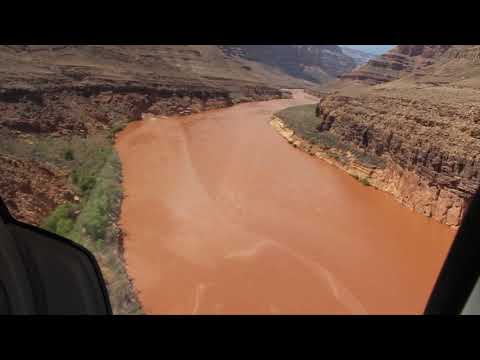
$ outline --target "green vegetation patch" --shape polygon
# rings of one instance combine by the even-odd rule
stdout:
[[[365,186],[371,186],[370,182],[369,181],[367,178],[360,178],[359,176],[355,175],[350,175],[357,180],[362,184]]]
[[[69,237],[88,247],[89,245],[94,244],[102,246],[106,239],[111,239],[112,237],[109,231],[117,218],[120,207],[122,194],[121,185],[121,165],[117,154],[113,148],[102,148],[94,150],[94,156],[90,158],[83,164],[74,170],[72,174],[72,179],[81,195],[81,200],[80,211],[70,234]]]
[[[335,148],[344,151],[350,151],[362,164],[383,168],[386,166],[386,161],[382,158],[373,154],[360,150],[349,144],[342,141],[334,134],[328,131],[317,131],[318,126],[322,123],[322,119],[315,115],[316,104],[310,104],[308,105],[295,106],[280,111],[274,115],[281,119],[287,127],[293,130],[295,134],[315,145],[325,148]],[[343,162],[345,161],[338,155],[336,154],[332,156],[337,160]],[[330,156],[335,153],[329,152]]]
[[[0,152],[23,159],[36,161],[40,163],[53,165],[70,173],[69,179],[70,185],[77,195],[74,201],[59,205],[41,222],[40,227],[70,239],[84,246],[93,253],[100,265],[107,284],[114,313],[119,314],[141,314],[142,310],[132,288],[124,264],[120,247],[122,233],[116,224],[119,217],[122,199],[121,174],[121,162],[113,145],[115,135],[125,127],[126,122],[119,122],[111,128],[87,137],[74,136],[70,137],[58,137],[43,135],[32,135],[21,137],[3,136],[0,145]]]
[[[342,143],[335,134],[327,131],[321,132],[317,130],[318,126],[322,123],[322,119],[315,116],[315,111],[316,105],[310,104],[312,105],[304,105],[291,107],[280,111],[275,115],[282,119],[286,126],[293,130],[299,136],[313,144],[328,148],[334,147],[341,149],[346,149],[348,146]]]
[[[315,116],[315,109],[316,105],[312,104],[310,105],[306,105],[296,106],[284,109],[277,113],[275,115],[282,119],[286,126],[295,131],[295,133],[307,140],[314,140],[318,132],[317,127],[321,124],[322,120]]]
[[[360,182],[361,183],[366,186],[370,186],[371,185],[369,181],[367,180],[369,179],[363,178],[359,180]]]
[[[41,227],[47,230],[58,234],[63,236],[67,236],[72,231],[74,223],[75,217],[75,212],[78,208],[77,206],[71,203],[66,203],[59,206],[53,211],[50,214],[46,219],[42,222]]]

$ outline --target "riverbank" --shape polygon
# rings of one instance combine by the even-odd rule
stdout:
[[[89,249],[98,261],[109,292],[112,309],[115,314],[142,314],[141,307],[126,270],[122,247],[122,234],[117,224],[122,199],[121,182],[122,178],[120,161],[113,146],[113,131],[107,130],[85,138],[80,136],[58,137],[25,134],[20,138],[6,137],[0,146],[1,152],[9,155],[0,155],[5,176],[12,191],[16,188],[22,190],[7,197],[12,213],[19,219],[70,239]]]
[[[92,94],[74,93],[51,94],[47,92],[40,95],[44,104],[51,104],[35,114],[48,117],[49,121],[38,121],[32,126],[17,121],[6,127],[0,127],[0,170],[6,175],[0,181],[0,193],[12,213],[17,219],[43,228],[73,240],[89,249],[97,259],[104,275],[114,314],[141,314],[143,310],[125,265],[123,246],[123,234],[118,224],[123,195],[122,184],[122,166],[114,147],[115,137],[129,122],[143,118],[143,114],[169,115],[182,116],[241,103],[289,96],[288,92],[261,88],[254,88],[235,92],[198,93],[193,90],[162,95],[156,98],[145,89],[128,94],[92,89]],[[20,114],[24,106],[28,109],[29,103],[7,104]]]
[[[381,157],[364,153],[340,141],[332,134],[327,132],[323,133],[317,131],[315,121],[307,119],[307,125],[300,125],[294,120],[296,116],[305,116],[304,112],[308,113],[309,117],[314,118],[314,105],[307,108],[297,108],[287,109],[273,116],[270,123],[273,128],[293,146],[305,152],[341,169],[355,178],[365,185],[370,186],[390,194],[399,202],[409,209],[425,216],[430,217],[455,229],[458,228],[458,220],[461,216],[464,208],[463,204],[458,204],[455,200],[447,191],[441,190],[432,195],[430,191],[422,191],[422,186],[427,186],[419,175],[412,171],[404,169],[385,156]],[[312,128],[297,128],[297,132],[288,125],[286,121],[297,126],[307,126]]]

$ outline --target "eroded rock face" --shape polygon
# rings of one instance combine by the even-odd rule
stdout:
[[[282,97],[277,84],[289,80],[287,75],[272,74],[268,68],[256,71],[248,70],[241,61],[226,58],[218,46],[175,46],[159,45],[155,46],[51,45],[9,45],[0,47],[0,126],[19,131],[33,133],[86,133],[96,125],[107,126],[116,118],[121,117],[132,119],[139,118],[141,113],[147,111],[160,115],[182,114],[231,105],[236,102],[262,100]],[[273,85],[266,85],[272,80]]]
[[[331,78],[334,78],[353,69],[356,65],[353,58],[343,53],[340,47],[336,45],[224,45],[222,47],[226,54],[254,60],[280,68],[290,75],[321,83]]]
[[[65,135],[86,135],[98,129],[109,128],[115,121],[140,119],[142,113],[151,113],[157,115],[186,115],[198,112],[232,105],[234,101],[230,92],[204,88],[177,88],[172,89],[124,88],[120,86],[109,90],[98,87],[93,87],[86,89],[73,88],[50,91],[25,92],[25,96],[17,97],[18,101],[7,100],[12,96],[9,90],[0,95],[0,126],[11,130],[28,133],[43,133]],[[279,90],[260,86],[242,88],[243,101],[265,100],[284,96]]]
[[[411,209],[449,225],[458,225],[465,207],[465,203],[480,185],[480,64],[480,46],[422,45],[403,45],[347,75],[333,86],[333,91],[318,103],[318,116],[322,120],[317,130],[321,132],[327,131],[334,134],[342,141],[363,152],[387,159],[389,164],[385,170],[372,175],[379,188],[389,192]]]
[[[369,53],[359,50],[347,47],[342,47],[342,52],[347,55],[351,57],[354,61],[356,66],[362,65],[366,63],[370,60],[376,57],[374,54]]]
[[[0,179],[0,192],[9,209],[18,220],[37,225],[46,216],[55,208],[66,201],[70,201],[74,200],[74,193],[67,187],[68,175],[60,170],[50,165],[48,166],[32,161],[21,160],[0,154],[0,168],[2,172]]]
[[[241,102],[273,99],[285,96],[276,85],[266,85],[268,81],[289,82],[287,75],[272,75],[267,68],[257,72],[245,68],[242,62],[225,59],[222,51],[217,46],[175,46],[159,45],[155,46],[59,45],[0,45],[0,128],[3,136],[18,138],[24,135],[36,135],[56,137],[85,136],[93,135],[99,131],[111,128],[120,121],[140,120],[143,113],[150,113],[156,115],[188,115],[196,112],[228,106]],[[36,224],[57,205],[68,200],[64,196],[68,196],[66,185],[68,176],[59,171],[49,170],[47,165],[18,159],[2,152],[0,164],[1,181],[0,194],[10,207],[12,212],[22,220]]]
[[[344,80],[356,80],[371,85],[383,83],[397,79],[409,73],[416,72],[421,72],[422,68],[433,64],[435,60],[444,55],[444,53],[451,49],[452,45],[399,45],[390,51],[380,56],[368,61],[368,63],[360,67],[349,73],[344,74],[340,77]]]

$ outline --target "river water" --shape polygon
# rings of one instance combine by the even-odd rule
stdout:
[[[116,145],[123,167],[125,198],[122,205],[121,226],[125,233],[124,245],[128,271],[134,282],[145,312],[155,314],[421,314],[454,235],[451,229],[403,207],[389,195],[361,184],[346,173],[289,145],[269,124],[272,113],[290,106],[317,102],[315,98],[298,90],[294,98],[236,105],[232,107],[179,118],[157,117],[131,123],[118,137]]]

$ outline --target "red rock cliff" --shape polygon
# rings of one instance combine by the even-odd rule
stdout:
[[[374,180],[380,188],[391,193],[404,204],[418,212],[452,226],[458,225],[467,201],[480,184],[480,46],[452,45],[402,45],[346,75],[332,86],[331,93],[323,98],[319,104],[319,116],[322,120],[318,131],[333,133],[343,142],[368,155],[385,159],[388,165],[381,172],[377,171]]]

